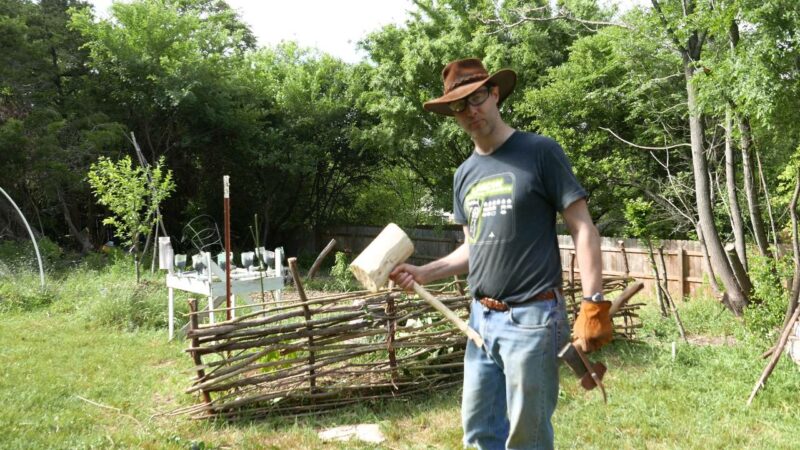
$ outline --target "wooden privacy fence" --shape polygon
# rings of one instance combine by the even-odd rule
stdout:
[[[692,241],[670,240],[659,241],[659,246],[662,250],[667,282],[670,294],[677,298],[711,293],[704,282],[703,254],[699,243]],[[655,295],[655,275],[646,244],[638,239],[621,239],[602,237],[603,277],[621,276],[633,278],[645,283],[645,295]],[[416,251],[409,261],[418,264],[425,263],[439,258],[451,252],[465,241],[461,227],[449,226],[445,228],[413,228],[405,230],[414,243]],[[373,226],[339,226],[328,230],[327,237],[337,239],[337,250],[357,255],[375,238],[382,228]],[[570,236],[560,235],[558,238],[561,256],[562,269],[567,280],[572,270],[579,279],[579,270],[575,261],[573,244]],[[660,270],[659,275],[664,281],[658,249],[653,247],[654,256]]]

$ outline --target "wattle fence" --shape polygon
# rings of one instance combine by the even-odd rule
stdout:
[[[658,241],[658,247],[653,247],[653,260],[649,255],[648,246],[640,240],[602,237],[603,276],[617,276],[630,277],[645,283],[644,296],[655,296],[656,276],[652,261],[654,260],[659,270],[658,275],[663,283],[665,267],[670,294],[676,299],[698,295],[710,294],[704,269],[703,254],[700,244],[694,241],[672,240]],[[424,227],[404,229],[414,243],[416,251],[409,261],[419,264],[437,259],[451,252],[464,242],[464,235],[460,227],[449,226],[444,228]],[[329,229],[324,236],[337,241],[336,249],[356,256],[375,238],[382,228],[373,226],[338,226]],[[560,234],[559,239],[562,266],[565,282],[572,277],[580,279],[571,236]],[[663,266],[661,259],[663,253]]]

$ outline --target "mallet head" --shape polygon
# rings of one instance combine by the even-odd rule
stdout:
[[[381,232],[361,253],[349,266],[351,271],[364,288],[376,293],[387,281],[390,273],[396,266],[406,261],[414,251],[413,244],[404,231],[394,223],[390,223]]]

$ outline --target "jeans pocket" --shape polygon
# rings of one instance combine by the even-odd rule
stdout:
[[[553,317],[552,312],[558,305],[558,300],[552,300],[530,302],[517,306],[512,306],[509,311],[508,315],[510,323],[517,328],[528,330],[540,330],[549,326]]]

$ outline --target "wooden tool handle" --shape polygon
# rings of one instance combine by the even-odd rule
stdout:
[[[613,300],[612,304],[609,310],[609,316],[612,317],[617,313],[619,309],[625,305],[631,297],[637,293],[643,288],[644,284],[641,282],[635,282],[629,286]]]
[[[466,334],[468,338],[472,340],[478,347],[483,348],[484,342],[481,336],[476,331],[472,329],[459,317],[451,310],[437,299],[430,294],[426,289],[415,282],[413,285],[414,291],[425,301],[441,313],[460,330]]]

